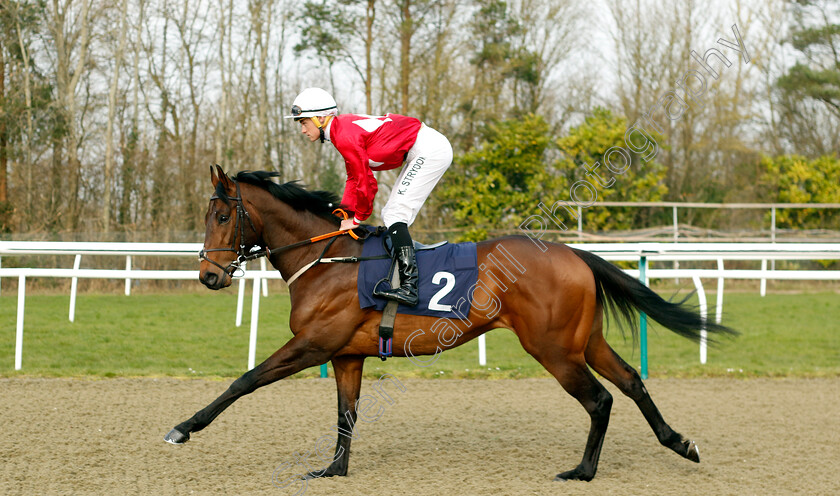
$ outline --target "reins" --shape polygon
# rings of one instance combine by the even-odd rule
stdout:
[[[244,261],[248,261],[260,258],[264,256],[268,257],[297,247],[304,246],[345,234],[348,234],[357,241],[361,238],[351,230],[340,230],[320,235],[301,241],[273,249],[267,248],[252,252],[244,256]],[[338,212],[342,215],[344,220],[348,219],[348,214],[342,209],[338,208],[331,213],[335,214]],[[327,245],[330,246],[332,242]]]
[[[232,180],[236,186],[236,197],[229,197],[228,199],[236,202],[236,223],[234,227],[235,236],[231,248],[204,248],[198,253],[199,260],[205,260],[214,265],[232,277],[240,277],[245,274],[241,266],[243,263],[265,257],[270,257],[295,248],[305,246],[329,239],[327,245],[316,260],[306,265],[287,280],[287,285],[291,285],[303,272],[320,263],[356,263],[369,258],[353,257],[341,257],[323,258],[324,254],[340,235],[348,234],[356,240],[362,239],[351,230],[339,230],[320,235],[301,241],[275,248],[260,248],[256,245],[246,252],[245,241],[245,222],[241,219],[246,218],[253,232],[257,234],[256,228],[244,205],[238,181]],[[206,252],[231,251],[238,257],[225,267],[207,257]],[[341,217],[346,221],[349,217],[347,212],[340,208],[336,208],[332,213]],[[221,199],[215,193],[209,200]],[[388,257],[368,257],[372,259],[386,258]],[[239,238],[239,244],[237,248],[236,234]]]

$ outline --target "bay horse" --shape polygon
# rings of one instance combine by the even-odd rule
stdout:
[[[304,241],[337,229],[340,221],[331,211],[340,204],[337,196],[329,192],[307,190],[293,183],[278,184],[270,179],[278,174],[267,172],[241,172],[231,179],[218,165],[210,174],[215,191],[205,216],[206,232],[200,267],[200,281],[214,291],[229,286],[240,264],[253,250],[262,250],[287,282],[291,301],[290,328],[295,336],[263,362],[239,377],[214,401],[167,433],[165,441],[179,445],[207,426],[239,397],[307,368],[332,362],[338,393],[338,431],[351,432],[356,420],[364,358],[378,355],[378,327],[383,312],[359,308],[356,263],[317,264],[300,274],[300,270],[322,256],[360,256],[363,245],[347,236],[338,236],[325,252],[325,243]],[[666,301],[645,286],[596,255],[560,244],[549,243],[539,246],[526,236],[511,236],[477,243],[477,261],[482,268],[500,260],[491,252],[502,244],[505,253],[520,264],[516,284],[491,270],[479,272],[478,283],[489,297],[491,292],[500,302],[491,314],[487,305],[475,301],[449,347],[459,346],[494,328],[507,328],[516,333],[521,344],[584,408],[592,420],[581,464],[556,476],[555,480],[590,480],[595,476],[611,410],[612,396],[590,371],[590,367],[635,401],[660,443],[693,462],[700,462],[696,444],[669,427],[653,402],[637,372],[614,352],[602,335],[605,308],[618,318],[633,324],[636,311],[641,311],[663,326],[696,342],[703,327],[710,333],[733,334],[732,329],[704,320],[688,305]],[[399,314],[394,325],[393,356],[437,354],[441,341],[433,332],[411,333],[417,329],[430,329],[436,318]],[[334,458],[325,471],[304,474],[304,478],[347,475],[351,437],[339,434]]]

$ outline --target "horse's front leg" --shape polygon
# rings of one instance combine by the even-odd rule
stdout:
[[[363,366],[365,357],[359,356],[342,356],[333,358],[332,363],[334,368],[337,386],[338,402],[337,441],[332,463],[325,469],[310,472],[304,477],[308,479],[320,477],[343,476],[347,474],[351,443],[357,418],[356,405],[360,392]]]
[[[164,440],[172,444],[182,444],[188,440],[191,433],[199,431],[208,425],[230,405],[240,397],[250,393],[259,388],[300,371],[326,362],[335,351],[314,345],[300,334],[289,341],[269,358],[234,381],[225,392],[209,405],[198,412],[186,421],[178,425],[165,436]]]

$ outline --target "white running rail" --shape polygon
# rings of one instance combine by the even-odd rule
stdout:
[[[713,260],[717,262],[717,269],[646,269],[647,278],[692,278],[702,305],[706,300],[701,278],[717,279],[716,321],[720,322],[723,300],[723,279],[756,279],[761,281],[761,296],[765,294],[767,280],[840,280],[840,270],[767,270],[766,260],[815,260],[840,259],[840,243],[592,243],[568,245],[592,252],[612,261],[623,260],[640,262],[643,256],[648,262]],[[75,317],[76,285],[77,278],[122,279],[126,281],[125,294],[130,295],[131,279],[168,280],[194,280],[198,278],[198,270],[138,270],[132,268],[132,256],[184,256],[195,257],[203,245],[196,243],[37,242],[0,241],[0,257],[22,255],[71,255],[75,256],[73,268],[0,268],[0,278],[17,277],[19,282],[15,351],[15,370],[21,370],[26,279],[34,277],[57,278],[68,278],[72,279],[69,318],[73,322]],[[239,283],[236,325],[241,326],[245,292],[245,280],[253,280],[248,369],[254,368],[260,295],[267,296],[267,279],[282,279],[279,272],[266,269],[265,260],[261,259],[261,270],[247,271]],[[82,256],[126,256],[126,269],[81,269],[80,265]],[[759,260],[763,262],[760,270],[724,270],[724,261]],[[479,361],[486,363],[484,340],[479,339]],[[701,361],[705,363],[706,354],[705,341],[701,341]],[[638,268],[624,271],[635,277],[639,276]]]

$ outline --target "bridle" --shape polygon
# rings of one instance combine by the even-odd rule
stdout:
[[[233,180],[236,187],[236,197],[229,197],[228,199],[236,202],[236,215],[234,231],[234,238],[232,242],[232,246],[228,248],[202,248],[198,255],[199,261],[206,261],[217,267],[227,274],[232,277],[239,277],[245,274],[240,264],[256,258],[263,255],[254,256],[257,252],[247,253],[245,245],[245,222],[241,219],[247,219],[248,223],[255,234],[257,234],[256,228],[250,216],[244,206],[238,181]],[[210,252],[222,252],[224,251],[233,252],[238,257],[225,267],[205,255]],[[209,199],[212,201],[220,198],[216,193]],[[236,242],[237,234],[239,239],[239,246]],[[252,248],[259,248],[255,246]]]
[[[247,210],[245,209],[238,181],[231,179],[236,187],[236,196],[227,199],[236,202],[236,217],[234,229],[235,235],[230,248],[202,248],[198,255],[199,261],[205,260],[220,269],[231,277],[240,277],[244,275],[243,263],[263,257],[268,257],[298,247],[307,245],[344,234],[348,234],[356,240],[361,238],[351,230],[335,231],[317,236],[287,245],[271,249],[267,247],[262,248],[255,244],[247,251],[244,243],[245,237],[245,222],[241,219],[247,219],[248,223],[255,234],[259,234]],[[208,258],[206,254],[212,252],[221,252],[228,251],[236,254],[236,258],[226,267]],[[349,216],[343,209],[337,208],[333,212],[347,220]],[[354,257],[347,257],[344,261],[359,261]],[[209,200],[221,199],[215,193]],[[239,239],[239,243],[237,247],[237,234]],[[289,284],[294,280],[290,278]]]

